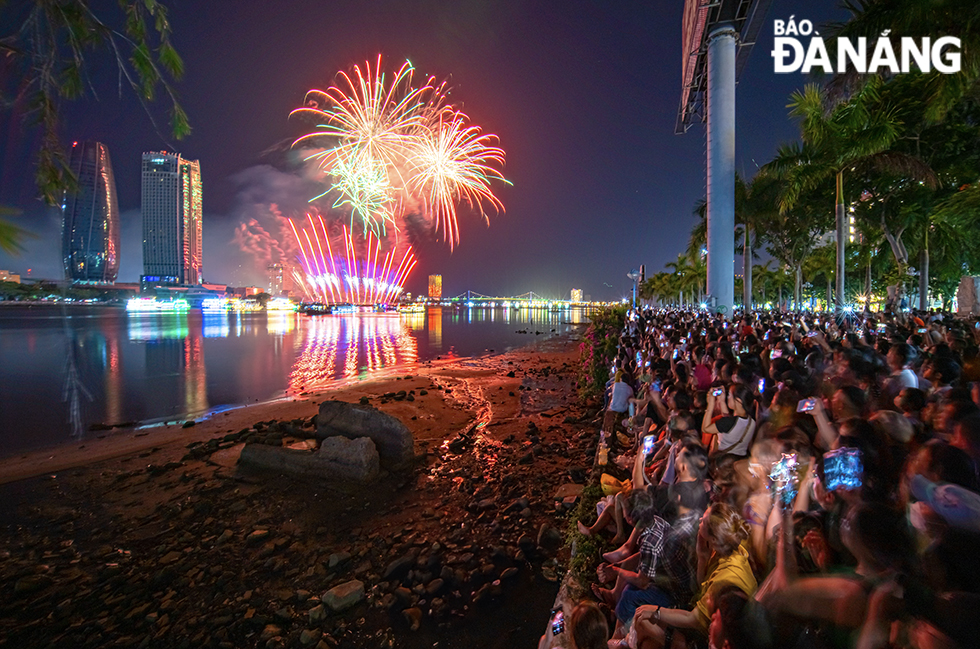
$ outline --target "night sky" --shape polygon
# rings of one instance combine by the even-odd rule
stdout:
[[[383,55],[389,71],[409,58],[419,74],[451,79],[452,101],[462,106],[473,122],[498,135],[508,157],[504,174],[514,185],[495,188],[507,212],[490,218],[489,228],[480,218],[460,212],[460,243],[454,252],[436,240],[418,247],[419,262],[405,288],[414,293],[424,291],[427,274],[442,273],[445,296],[467,291],[506,296],[528,291],[565,298],[574,287],[597,299],[616,299],[630,292],[629,270],[645,263],[650,276],[686,248],[696,201],[705,195],[705,128],[698,124],[681,136],[673,134],[680,93],[682,0],[614,2],[353,1],[297,0],[266,2],[168,0],[175,45],[185,61],[186,75],[175,85],[195,131],[180,143],[168,138],[163,101],[150,107],[162,131],[158,131],[130,91],[118,94],[113,60],[91,58],[98,99],[64,103],[64,141],[92,139],[107,143],[115,172],[123,232],[120,281],[137,281],[141,271],[140,158],[143,151],[167,149],[200,161],[204,186],[204,270],[207,281],[237,285],[266,283],[256,261],[232,242],[234,228],[248,218],[265,219],[273,202],[287,215],[303,213],[307,187],[290,168],[288,145],[303,130],[286,119],[310,88],[327,89],[338,71]],[[785,104],[791,92],[808,80],[800,74],[774,75],[771,55],[773,18],[809,18],[816,23],[847,18],[832,0],[775,0],[737,90],[737,169],[749,177],[772,156],[780,143],[797,138],[798,128],[787,118]],[[59,215],[37,202],[30,163],[38,134],[26,128],[23,115],[0,111],[0,204],[22,209],[17,223],[39,234],[19,257],[0,253],[0,267],[34,277],[61,278]]]

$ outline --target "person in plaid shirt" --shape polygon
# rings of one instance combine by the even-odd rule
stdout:
[[[630,493],[631,506],[627,515],[627,521],[640,531],[637,540],[638,552],[616,565],[603,563],[597,570],[602,581],[616,581],[614,588],[610,591],[593,584],[593,592],[600,600],[615,608],[620,623],[626,623],[631,620],[636,607],[641,604],[651,602],[655,604],[669,605],[670,600],[667,594],[653,586],[670,527],[666,520],[657,515],[652,495],[646,490],[637,489]]]
[[[655,587],[660,588],[668,594],[676,605],[685,605],[692,599],[698,585],[696,578],[696,540],[700,518],[707,505],[707,495],[702,482],[681,482],[670,486],[670,500],[676,505],[678,514],[666,535]]]

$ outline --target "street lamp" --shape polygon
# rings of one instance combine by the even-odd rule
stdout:
[[[632,280],[633,284],[633,307],[636,308],[637,288],[637,282],[641,276],[641,272],[634,268],[627,273],[627,277]]]

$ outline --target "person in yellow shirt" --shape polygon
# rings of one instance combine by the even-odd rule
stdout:
[[[745,545],[749,535],[749,527],[735,509],[725,503],[714,503],[702,516],[697,539],[697,575],[700,587],[691,610],[645,606],[638,607],[633,620],[638,648],[649,649],[676,646],[679,641],[674,635],[681,635],[684,640],[705,637],[715,608],[718,595],[733,586],[752,596],[758,585],[752,570]]]

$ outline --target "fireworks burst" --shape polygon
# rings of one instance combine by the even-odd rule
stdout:
[[[410,246],[402,253],[395,244],[387,253],[382,253],[382,241],[369,230],[363,238],[356,238],[344,225],[341,240],[335,251],[322,216],[307,214],[307,222],[299,230],[291,220],[290,225],[299,250],[300,262],[304,272],[298,279],[307,300],[332,304],[391,304],[402,294],[404,282],[417,262]]]
[[[496,136],[483,133],[479,126],[469,125],[467,116],[446,102],[447,86],[430,78],[417,87],[413,82],[414,69],[408,60],[387,81],[380,56],[372,69],[371,63],[354,67],[351,75],[341,72],[340,83],[325,91],[312,90],[306,94],[305,106],[292,112],[316,120],[316,130],[297,139],[293,147],[320,147],[319,151],[308,156],[330,177],[330,187],[312,201],[334,192],[339,196],[332,206],[350,208],[351,229],[358,218],[364,231],[379,237],[385,235],[387,226],[396,227],[409,208],[418,204],[434,229],[453,248],[458,242],[457,206],[463,202],[487,220],[486,207],[502,212],[503,206],[491,189],[491,180],[507,182],[498,168],[504,164],[505,152],[495,144]]]

